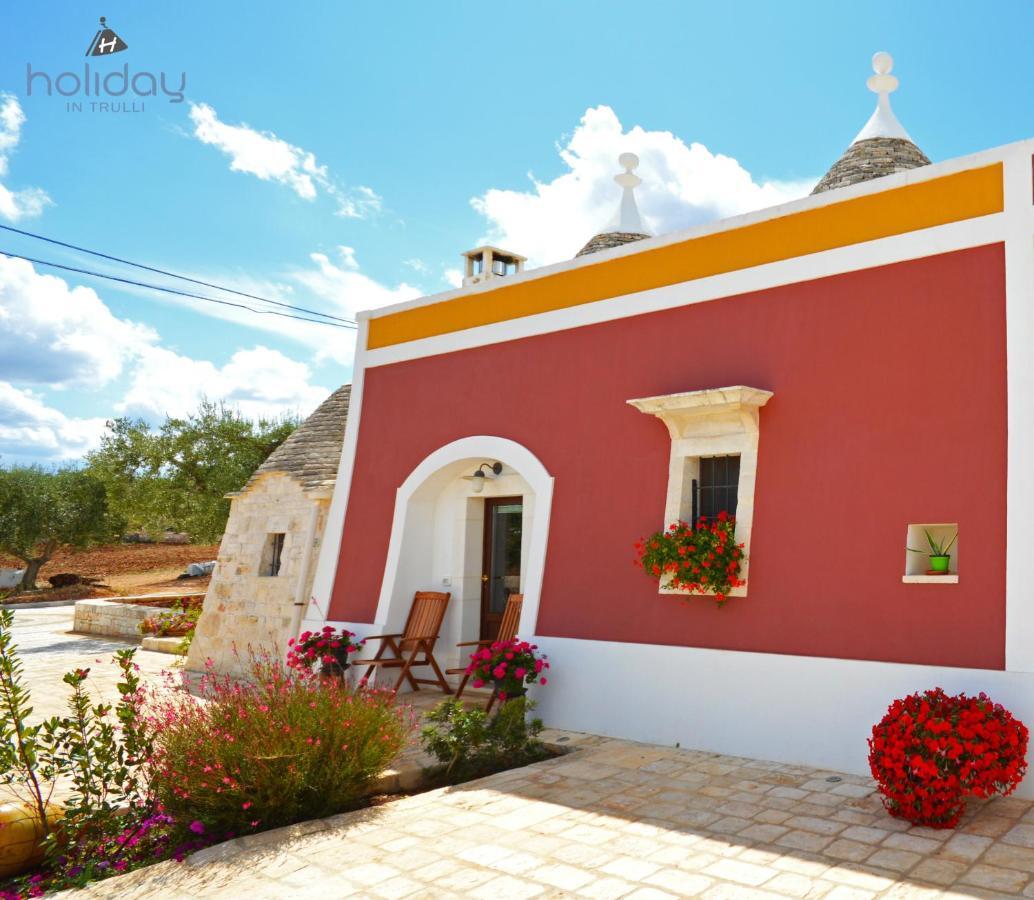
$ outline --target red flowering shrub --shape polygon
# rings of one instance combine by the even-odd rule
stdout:
[[[240,834],[327,816],[357,806],[369,782],[383,771],[401,751],[413,726],[410,709],[395,706],[394,692],[354,688],[342,679],[324,679],[288,668],[278,661],[256,661],[250,683],[206,675],[201,684],[201,700],[185,692],[163,692],[152,697],[147,716],[155,745],[147,766],[152,790],[166,812],[198,835]]]
[[[952,828],[959,822],[967,796],[988,797],[997,794],[1008,795],[1018,786],[1027,769],[1028,727],[982,693],[975,697],[946,694],[941,688],[895,700],[882,720],[873,728],[869,756],[870,769],[884,800],[884,806],[891,815],[934,828]]]
[[[321,664],[327,672],[336,666],[342,669],[348,667],[348,654],[360,651],[365,641],[355,641],[355,634],[347,630],[337,631],[331,626],[327,625],[319,632],[304,631],[297,639],[291,638],[288,642],[287,664],[290,668],[302,671],[311,671],[315,665]]]
[[[652,577],[664,581],[666,586],[689,593],[711,594],[719,606],[724,605],[731,589],[746,584],[739,576],[744,557],[742,544],[735,543],[735,519],[722,511],[711,522],[702,516],[694,527],[682,521],[671,524],[666,531],[658,532],[637,542],[635,546],[638,556],[636,564]]]
[[[515,638],[507,642],[497,642],[472,654],[466,671],[473,676],[472,686],[479,688],[488,683],[495,683],[498,698],[502,701],[525,695],[527,684],[537,682],[546,685],[549,680],[540,674],[550,667],[546,657],[536,653],[537,645],[533,645]]]

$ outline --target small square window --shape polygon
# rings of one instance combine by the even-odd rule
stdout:
[[[285,538],[285,533],[269,533],[267,537],[264,547],[258,575],[271,577],[279,575]]]

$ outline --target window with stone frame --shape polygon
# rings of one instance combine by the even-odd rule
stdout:
[[[745,557],[740,575],[746,582],[748,575],[760,430],[760,409],[772,396],[771,392],[741,385],[635,399],[626,402],[644,413],[658,417],[667,429],[671,442],[668,483],[663,528],[677,521],[693,521],[701,515],[712,517],[723,511],[735,516],[735,539],[745,547]],[[731,589],[731,596],[747,596],[745,585]],[[660,592],[671,592],[662,582]]]

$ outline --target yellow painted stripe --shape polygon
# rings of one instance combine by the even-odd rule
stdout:
[[[468,294],[370,319],[367,347],[373,349],[625,295],[986,215],[1003,211],[1002,163],[985,166],[713,234],[483,292]]]

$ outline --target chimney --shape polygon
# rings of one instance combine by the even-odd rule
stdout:
[[[509,276],[523,271],[526,257],[487,245],[464,252],[465,265],[464,286],[472,286],[493,278]]]

